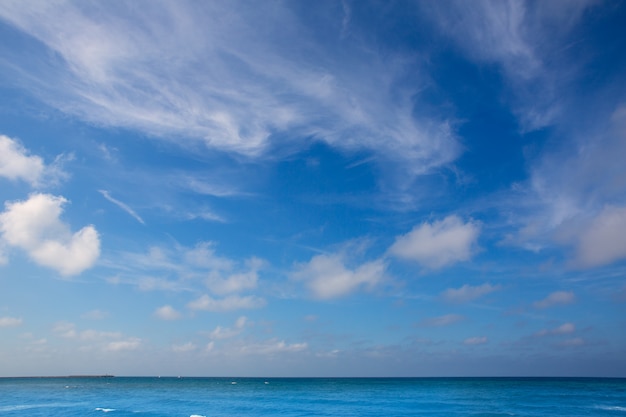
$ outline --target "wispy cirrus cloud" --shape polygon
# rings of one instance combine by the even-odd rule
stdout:
[[[496,1],[484,1],[471,2],[453,1],[444,3],[424,2],[421,8],[443,35],[448,36],[472,60],[481,63],[498,65],[503,70],[511,93],[510,104],[523,130],[527,131],[541,128],[554,123],[563,111],[563,104],[559,94],[578,70],[576,61],[566,59],[563,50],[569,47],[565,39],[580,21],[586,11],[599,2],[593,0],[541,2],[530,2],[518,0]],[[557,56],[562,59],[553,59]]]
[[[328,13],[324,37],[331,36],[340,47],[329,47],[319,30],[310,30],[295,8],[279,3],[270,8],[248,8],[238,2],[197,4],[190,2],[152,2],[149,8],[135,8],[129,4],[31,3],[8,1],[0,5],[0,14],[4,20],[52,50],[62,60],[46,61],[25,75],[29,82],[22,85],[61,110],[99,124],[130,127],[163,138],[190,138],[211,148],[253,156],[261,154],[288,131],[292,147],[300,148],[313,138],[344,149],[364,149],[397,161],[408,161],[405,173],[420,175],[454,161],[461,149],[449,121],[443,118],[418,119],[414,112],[414,99],[420,87],[403,83],[403,79],[416,73],[416,54],[380,54],[363,44],[356,21]]]
[[[136,285],[143,290],[189,291],[200,288],[208,289],[211,293],[219,295],[232,294],[255,289],[259,281],[259,274],[266,265],[266,261],[255,257],[239,260],[221,256],[216,251],[216,244],[212,242],[201,242],[192,247],[188,247],[177,244],[170,246],[152,246],[144,253],[126,252],[117,254],[112,258],[103,261],[104,265],[117,272],[111,283]]]

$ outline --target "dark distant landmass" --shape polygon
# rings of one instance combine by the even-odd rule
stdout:
[[[115,376],[113,375],[107,374],[103,374],[101,375],[76,375],[54,376],[32,376],[10,377],[0,377],[1,378],[112,378]]]

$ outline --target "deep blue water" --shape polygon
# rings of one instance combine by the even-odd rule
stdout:
[[[143,417],[204,416],[209,417],[232,416],[505,416],[626,416],[626,379],[556,378],[341,378],[269,378],[116,378],[0,378],[0,417],[17,416],[75,417],[82,416],[119,417],[128,416]]]

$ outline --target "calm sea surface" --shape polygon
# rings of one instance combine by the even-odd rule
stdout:
[[[219,416],[484,416],[626,416],[626,379],[528,378],[391,378],[387,379],[281,378],[266,379],[252,378],[0,378],[0,417],[19,416],[73,417],[84,416],[120,417]]]

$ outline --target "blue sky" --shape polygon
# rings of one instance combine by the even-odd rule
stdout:
[[[113,1],[0,1],[0,375],[61,375],[65,374],[287,376],[626,375],[626,29],[626,5],[618,1],[369,1],[269,2]]]

